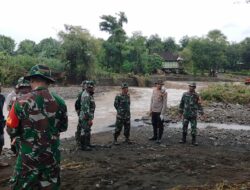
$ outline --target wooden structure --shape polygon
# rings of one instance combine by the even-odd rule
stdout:
[[[184,70],[182,62],[183,62],[183,58],[182,58],[179,56],[170,52],[164,52],[159,54],[163,59],[164,61],[162,63],[162,70],[166,73],[184,73]]]

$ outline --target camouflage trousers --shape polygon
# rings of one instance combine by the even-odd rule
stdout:
[[[116,120],[115,128],[114,137],[117,138],[120,134],[122,130],[123,125],[124,127],[124,136],[127,138],[129,138],[130,134],[130,118],[121,118],[117,117]]]
[[[91,126],[88,125],[88,120],[84,120],[80,121],[77,127],[77,131],[76,134],[77,138],[76,140],[78,145],[83,148],[83,147],[88,146],[90,146],[91,132]]]
[[[191,126],[191,135],[196,136],[197,132],[197,119],[195,118],[184,118],[183,121],[183,133],[187,134],[189,122],[190,122]]]
[[[76,132],[75,133],[75,138],[77,146],[80,147],[81,145],[81,137],[80,139],[81,135],[81,127],[80,123],[78,123]]]
[[[17,162],[15,168],[14,174],[10,181],[11,187],[12,190],[59,190],[60,188],[60,169],[59,165],[54,166],[54,167],[50,166],[50,167],[46,166],[42,166],[41,164],[36,167],[24,164],[22,164],[21,158],[20,154],[17,159]]]

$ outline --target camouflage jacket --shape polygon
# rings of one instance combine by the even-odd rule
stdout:
[[[181,102],[179,106],[179,111],[182,115],[183,113],[184,118],[196,118],[197,116],[198,110],[202,115],[203,113],[203,108],[202,108],[200,99],[199,95],[195,92],[193,93],[189,92],[185,92],[182,97]]]
[[[78,116],[81,108],[81,99],[82,93],[85,91],[83,91],[79,93],[77,97],[77,100],[75,102],[75,111],[77,112]]]
[[[117,111],[117,117],[122,118],[130,118],[131,114],[130,116],[130,96],[129,94],[125,95],[121,93],[122,94],[119,94],[115,97],[114,106]]]
[[[95,106],[96,108],[95,103],[93,95],[90,95],[86,90],[82,93],[81,98],[81,104],[80,115],[79,117],[80,121],[83,120],[93,120],[94,118]]]
[[[59,141],[60,132],[66,131],[68,126],[67,108],[65,103],[63,99],[57,95],[49,92],[46,88],[42,87],[38,87],[38,88],[22,96],[18,97],[11,109],[9,115],[7,119],[7,131],[11,137],[20,137],[20,149],[16,165],[16,172],[26,172],[31,169],[37,169],[41,168],[45,166],[48,168],[56,167],[60,162],[60,154],[59,149],[60,139]]]

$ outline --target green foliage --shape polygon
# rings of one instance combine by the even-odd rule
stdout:
[[[11,61],[12,57],[7,54],[0,52],[0,79],[2,84],[15,84],[19,77],[24,75],[26,71],[25,70],[22,66],[23,65],[13,64]]]
[[[151,35],[148,40],[147,39],[146,45],[149,51],[149,54],[156,53],[160,53],[164,51],[164,47],[161,39],[157,34],[155,35]]]
[[[221,84],[217,85],[212,85],[208,87],[208,88],[201,91],[200,94],[203,100],[212,101],[222,102],[226,103],[241,104],[249,104],[250,102],[250,88],[244,85],[228,84]]]
[[[241,42],[240,45],[240,49],[242,61],[244,64],[245,68],[250,68],[250,38],[247,38]]]
[[[125,45],[126,38],[127,39],[125,30],[123,28],[123,23],[127,23],[127,18],[125,14],[126,13],[121,12],[118,14],[118,18],[114,17],[110,15],[105,15],[101,16],[102,21],[99,25],[101,31],[105,31],[109,33],[111,35],[105,43],[103,43],[104,53],[104,65],[109,68],[116,72],[120,72],[123,62],[125,61],[123,53],[126,48]]]
[[[34,41],[28,40],[23,40],[25,41],[21,41],[18,46],[17,53],[17,54],[24,55],[29,55],[31,56],[35,54],[35,49],[36,43]]]
[[[122,71],[125,73],[129,73],[133,71],[134,64],[132,62],[126,61],[125,61],[122,66]]]
[[[60,57],[61,51],[61,46],[60,42],[52,38],[47,38],[42,40],[41,40],[39,44],[37,44],[36,49],[36,53],[37,53],[39,57],[52,58],[56,58]]]
[[[68,80],[72,82],[74,82],[78,79],[79,80],[83,80],[87,78],[90,78],[91,76],[94,72],[96,66],[97,56],[99,48],[97,46],[98,44],[96,39],[90,35],[90,34],[87,30],[83,29],[79,26],[77,26],[65,25],[65,31],[60,31],[59,35],[61,39],[62,47],[62,52],[63,62],[67,63],[66,64],[65,67],[67,74]]]
[[[12,38],[2,35],[0,35],[0,52],[6,52],[8,54],[12,55],[14,52],[15,46],[15,42]]]
[[[170,37],[169,37],[163,41],[163,43],[164,51],[173,52],[177,52],[179,48],[179,47],[176,43],[174,38]]]
[[[151,54],[153,55],[149,55],[148,59],[148,63],[146,65],[146,73],[152,74],[153,72],[154,74],[157,69],[161,69],[163,60],[162,59],[158,54]]]

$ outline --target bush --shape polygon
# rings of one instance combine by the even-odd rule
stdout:
[[[218,85],[212,85],[205,89],[200,92],[201,97],[203,100],[220,102],[238,104],[249,104],[250,102],[250,87],[243,85],[237,84],[239,85],[233,84],[220,84]]]

